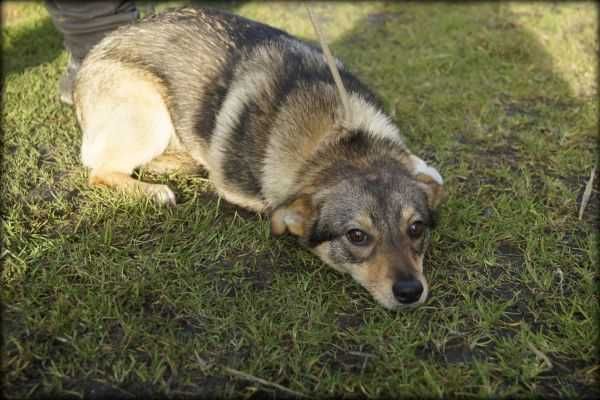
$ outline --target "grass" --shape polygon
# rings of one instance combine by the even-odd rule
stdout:
[[[315,5],[335,54],[383,97],[386,105],[412,149],[442,170],[449,194],[425,264],[433,292],[427,304],[419,309],[395,314],[381,308],[351,279],[339,276],[291,240],[270,238],[268,219],[237,209],[212,195],[206,177],[152,176],[146,178],[168,183],[178,192],[179,206],[169,210],[86,185],[86,172],[78,161],[79,132],[72,109],[56,100],[56,83],[67,61],[61,39],[40,3],[3,3],[2,206],[3,395],[7,397],[90,396],[250,397],[254,395],[329,397],[482,397],[487,396],[598,397],[598,177],[582,221],[577,218],[581,197],[598,153],[597,38],[597,8],[591,3],[324,3]],[[316,39],[301,3],[229,3],[225,6],[237,13],[281,27],[310,41]]]

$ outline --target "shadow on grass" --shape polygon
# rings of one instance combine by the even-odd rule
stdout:
[[[15,73],[19,73],[29,68],[53,61],[63,50],[62,35],[57,31],[49,17],[45,17],[40,21],[30,27],[26,27],[12,33],[9,46],[3,50],[2,68],[4,76]]]
[[[469,223],[461,207],[474,202],[483,214],[486,201],[493,204],[494,189],[482,198],[477,193],[478,186],[488,184],[484,179],[493,179],[492,186],[498,189],[507,182],[496,176],[484,176],[506,166],[516,173],[514,165],[538,157],[530,151],[536,141],[546,142],[549,148],[558,150],[557,138],[549,126],[544,107],[561,109],[580,107],[580,102],[570,94],[569,85],[554,73],[552,60],[535,37],[513,21],[510,13],[487,5],[466,5],[390,3],[363,19],[349,32],[332,44],[335,55],[344,60],[346,65],[379,93],[415,152],[434,162],[447,178],[452,201],[445,211],[444,223],[458,227]],[[133,227],[128,226],[132,214],[125,209],[116,212],[99,206],[96,221],[82,221],[74,233],[63,232],[70,247],[118,249],[122,261],[144,266],[136,257],[144,258],[162,243],[196,243],[210,246],[215,237],[227,238],[236,212],[230,205],[220,208],[221,218],[202,217],[211,224],[203,231],[192,223],[184,202],[191,200],[189,194],[183,194],[184,204],[171,212],[157,213]],[[62,50],[59,36],[48,19],[36,30],[24,32],[5,59],[10,72],[20,71],[37,63],[50,61]],[[131,306],[123,305],[124,309],[133,315],[145,299],[130,294],[144,277],[150,282],[143,289],[155,294],[150,304],[169,304],[169,316],[159,323],[168,325],[173,316],[193,309],[175,288],[165,292],[163,282],[149,276],[153,272],[120,272],[135,277],[120,282],[116,289],[131,296]],[[419,357],[429,357],[448,363],[468,363],[474,359],[486,359],[486,348],[470,349],[461,342],[442,353],[427,345],[417,352]],[[593,387],[576,382],[575,377],[560,377],[549,375],[537,381],[546,395],[556,395],[559,386],[570,385],[576,394],[589,394]],[[508,240],[498,244],[499,259],[508,272],[518,274],[523,268],[523,256],[517,246]],[[348,381],[365,382],[377,378],[378,369],[386,371],[391,367],[377,364],[384,361],[373,361],[373,369],[365,373],[359,368],[350,368],[346,375]],[[280,272],[270,257],[242,262],[242,269],[259,261],[272,264],[256,280],[256,285],[270,287],[273,274]],[[208,282],[217,271],[190,268],[175,277]],[[181,380],[159,378],[172,392],[185,388],[186,371],[181,370]],[[442,308],[458,300],[433,291],[433,302]],[[444,283],[445,270],[435,274],[438,290],[455,294],[455,289]],[[441,258],[465,250],[438,243],[446,248],[447,254],[436,253],[431,262],[443,265]],[[35,46],[35,38],[43,32],[53,36],[51,48]],[[134,393],[142,385],[132,373],[127,384],[114,384]],[[111,244],[107,245],[106,221],[112,220],[118,228]],[[138,363],[144,363],[144,358],[135,353],[132,345],[118,347]],[[515,308],[525,320],[531,317],[524,301],[518,297]],[[215,208],[216,199],[209,195],[196,202],[199,207]],[[175,257],[193,254],[195,249],[169,249],[164,252],[174,252]],[[301,374],[288,380],[310,386],[314,383]],[[246,358],[262,358],[261,348],[249,348]],[[37,376],[36,364],[29,364],[21,376]],[[499,297],[510,296],[510,290],[504,284],[497,286]],[[464,181],[453,176],[464,163],[467,167]],[[319,13],[336,12],[333,4],[317,8]],[[456,240],[446,234],[452,230],[442,228],[441,242]],[[323,369],[335,369],[335,360],[324,359]],[[178,336],[181,345],[190,345],[192,337]],[[546,173],[544,165],[536,161],[537,174]],[[75,308],[81,299],[62,299]],[[165,255],[168,261],[167,267],[178,267],[170,255]],[[276,303],[273,307],[274,321],[281,315]],[[232,285],[228,284],[217,290],[229,293]],[[221,394],[222,388],[214,388],[208,396]],[[235,304],[227,295],[222,300],[228,306]],[[17,350],[11,347],[6,358],[16,356]],[[224,351],[235,351],[230,344],[223,342]],[[81,389],[82,385],[72,381],[66,386]],[[453,266],[455,274],[463,274],[462,266]],[[363,316],[347,318],[351,325]],[[111,374],[99,374],[88,379],[104,378]],[[293,253],[280,252],[276,256],[290,257]],[[163,225],[169,219],[183,222]],[[242,213],[252,223],[260,221]],[[170,270],[161,277],[179,274]],[[539,193],[531,195],[542,196],[545,189],[542,185]],[[128,232],[136,232],[137,238],[128,237]],[[211,301],[205,301],[210,307],[219,308]],[[62,279],[55,275],[53,279],[60,285]],[[349,338],[339,338],[340,347]],[[288,318],[302,318],[290,312]],[[102,256],[91,251],[88,257]],[[383,392],[390,396],[398,392]],[[306,18],[302,11],[297,17]],[[75,265],[77,259],[67,260]]]

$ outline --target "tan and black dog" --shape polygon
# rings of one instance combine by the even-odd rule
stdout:
[[[90,169],[90,185],[104,185],[150,197],[162,203],[175,204],[175,196],[167,186],[142,182],[130,176],[136,167],[160,171],[206,169],[216,190],[225,200],[250,210],[271,214],[273,234],[291,233],[335,270],[349,274],[364,287],[387,309],[424,303],[429,289],[423,273],[423,258],[436,209],[443,196],[442,179],[438,172],[406,149],[398,129],[384,111],[374,94],[335,60],[348,96],[344,107],[321,49],[271,27],[218,10],[186,8],[147,18],[135,24],[118,29],[98,44],[84,60],[76,81],[74,100],[77,117],[83,132],[81,155],[83,164]]]

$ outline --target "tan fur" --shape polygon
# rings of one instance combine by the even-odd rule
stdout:
[[[394,281],[391,278],[388,264],[390,260],[386,260],[384,256],[379,255],[370,263],[352,267],[348,271],[355,280],[368,290],[371,295],[381,304],[390,309],[397,307],[397,301],[395,300],[391,289]]]
[[[402,210],[402,218],[398,227],[399,231],[405,232],[412,221],[412,220],[415,215],[416,211],[413,207],[409,206],[405,206]]]
[[[79,89],[92,84],[83,91],[75,91],[75,97],[79,105],[78,109],[82,116],[80,123],[83,133],[81,156],[84,165],[90,168],[90,184],[100,184],[131,192],[145,193],[159,202],[166,204],[174,204],[174,196],[171,190],[161,185],[135,184],[130,176],[134,169],[149,162],[164,152],[174,136],[174,130],[164,101],[162,86],[154,77],[142,71],[114,63],[98,62],[84,66],[86,76],[96,75],[105,76],[107,80],[97,79],[90,82],[79,82]],[[113,87],[114,79],[120,80],[122,84]]]
[[[338,263],[331,259],[329,254],[330,244],[326,242],[312,248],[312,252],[316,255],[323,261],[337,271],[343,273],[350,273],[350,269],[346,266]]]
[[[420,185],[427,194],[428,202],[428,206],[433,209],[438,207],[446,198],[446,193],[442,185],[440,184],[430,176],[425,174],[418,174],[415,179],[422,185]]]
[[[185,174],[195,174],[201,171],[202,169],[201,165],[193,158],[189,154],[182,152],[165,152],[144,165],[144,170],[159,174],[162,174],[175,172]]]
[[[223,182],[219,183],[213,181],[215,188],[221,197],[222,197],[227,201],[240,207],[260,213],[264,212],[268,209],[268,205],[264,202],[256,199],[256,197],[250,196],[246,196],[236,190],[232,189],[228,189],[228,185],[224,184]]]
[[[305,236],[307,232],[307,227],[308,221],[310,221],[313,210],[311,205],[309,196],[300,196],[295,201],[288,205],[281,207],[274,211],[271,217],[271,232],[276,235],[281,235],[287,232],[300,237]]]
[[[393,309],[398,307],[398,302],[396,301],[392,292],[392,287],[394,283],[393,274],[393,269],[391,262],[395,258],[389,254],[382,253],[376,256],[371,262],[352,268],[350,272],[353,278],[368,290],[374,298],[387,308]],[[414,271],[418,272],[415,277],[422,283],[423,291],[419,300],[410,306],[416,306],[423,303],[427,297],[428,285],[426,280],[422,273],[422,257],[417,256],[412,264]]]
[[[286,100],[289,107],[283,108],[278,118],[274,123],[274,132],[286,132],[286,135],[273,135],[268,143],[263,171],[263,191],[273,204],[278,204],[288,197],[290,193],[296,190],[297,179],[301,166],[312,156],[319,146],[323,145],[322,140],[324,136],[334,134],[338,131],[333,129],[335,124],[334,118],[316,111],[324,106],[323,102],[335,95],[335,90],[330,86],[323,86],[316,89],[308,90],[297,93]],[[323,95],[325,91],[329,96]],[[296,138],[292,142],[291,138]]]
[[[120,172],[97,170],[92,170],[89,179],[90,186],[104,186],[113,188],[127,193],[152,199],[161,204],[175,205],[175,196],[171,190],[165,185],[146,183],[133,178],[130,175]]]

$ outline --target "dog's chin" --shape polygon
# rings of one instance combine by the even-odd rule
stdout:
[[[404,304],[394,300],[383,302],[382,302],[378,300],[379,303],[384,307],[389,310],[394,311],[400,311],[418,308],[421,305],[425,302],[420,300],[416,302],[408,304]]]
[[[392,294],[391,289],[389,294],[385,294],[373,292],[371,292],[372,295],[378,303],[384,307],[389,310],[395,311],[399,311],[413,309],[418,307],[426,302],[428,295],[428,287],[425,283],[423,292],[420,297],[418,301],[408,304],[401,303],[396,300]]]

